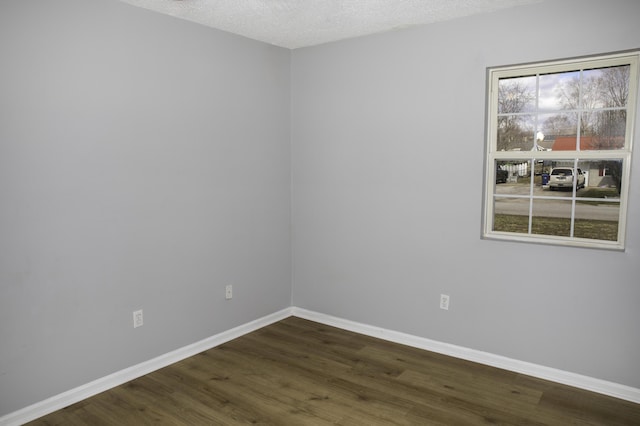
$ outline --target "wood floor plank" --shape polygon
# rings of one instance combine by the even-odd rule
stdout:
[[[34,426],[49,425],[243,425],[247,424],[320,426],[329,425],[475,425],[490,424],[543,426],[588,425],[597,426],[640,425],[640,405],[495,368],[385,341],[294,317],[281,321],[50,414],[30,423]]]
[[[363,418],[372,417],[372,424],[380,423],[380,416],[389,424],[405,424],[397,420],[407,411],[408,407],[389,407],[387,411],[373,415],[369,405],[376,403],[365,395],[365,391],[352,385],[346,389],[331,382],[334,374],[345,375],[349,370],[343,366],[327,370],[327,363],[318,362],[318,357],[306,348],[307,355],[301,357],[301,352],[287,357],[286,353],[264,344],[256,344],[246,338],[227,346],[224,350],[230,352],[234,360],[240,360],[245,363],[249,363],[252,359],[259,358],[269,366],[265,371],[275,375],[266,383],[267,387],[266,392],[280,393],[285,389],[295,388],[297,392],[295,396],[297,400],[310,402],[335,412],[347,414],[356,413]],[[332,375],[327,376],[325,371],[333,371]]]

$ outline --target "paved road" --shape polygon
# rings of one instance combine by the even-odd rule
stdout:
[[[538,187],[534,187],[534,196],[554,197],[551,199],[534,199],[533,204],[533,216],[559,217],[569,218],[571,215],[571,191],[552,191]],[[616,221],[619,219],[619,203],[610,203],[603,200],[598,204],[577,202],[575,216],[578,219],[582,219]],[[529,199],[511,198],[496,198],[495,213],[502,214],[528,215],[529,211]],[[499,185],[496,189],[496,194],[523,195],[527,195],[529,190],[528,186],[520,185]]]

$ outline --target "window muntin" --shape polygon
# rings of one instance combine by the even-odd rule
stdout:
[[[638,53],[489,70],[487,156],[483,237],[491,238],[617,249],[623,249],[631,154],[631,136],[634,124],[637,83]],[[552,169],[562,167],[572,172],[550,182]]]

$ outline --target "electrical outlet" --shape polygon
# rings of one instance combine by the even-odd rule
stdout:
[[[231,285],[227,285],[225,289],[225,297],[227,300],[232,299],[233,295],[233,286]]]
[[[133,327],[135,328],[139,327],[143,325],[143,310],[138,310],[133,312]]]
[[[450,302],[450,297],[449,295],[441,294],[440,297],[440,308],[448,311]]]

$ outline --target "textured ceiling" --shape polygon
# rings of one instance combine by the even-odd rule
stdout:
[[[535,3],[544,0],[120,0],[126,3],[174,16],[271,44],[291,49],[315,45],[355,37],[457,18],[526,4]]]

